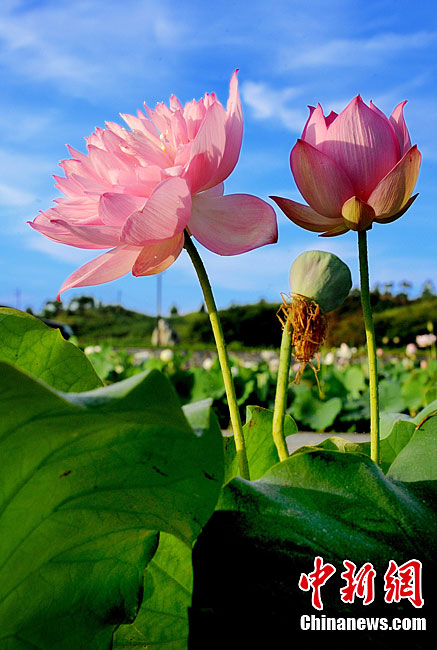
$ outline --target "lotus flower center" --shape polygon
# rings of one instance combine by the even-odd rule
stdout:
[[[164,142],[168,142],[168,137],[167,139],[168,134],[168,130],[167,130],[163,132],[162,132],[159,137],[161,141],[160,149],[165,153],[167,153]]]

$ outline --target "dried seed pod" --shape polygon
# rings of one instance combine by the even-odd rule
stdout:
[[[302,374],[307,364],[313,369],[320,390],[317,374],[320,368],[320,362],[319,351],[326,338],[328,323],[326,313],[333,310],[345,300],[352,286],[352,281],[349,268],[337,257],[333,254],[320,251],[310,251],[302,254],[295,260],[290,270],[290,281],[291,295],[283,298],[283,303],[278,310],[277,315],[283,327],[287,326],[288,331],[292,333],[291,344],[294,349],[294,355],[300,366],[295,378],[295,383],[299,383]],[[313,358],[317,358],[317,368],[312,363]]]

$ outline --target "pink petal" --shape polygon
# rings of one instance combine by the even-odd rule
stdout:
[[[243,131],[243,124],[241,103],[238,88],[237,71],[234,71],[230,84],[229,97],[227,104],[225,131],[226,140],[223,158],[220,164],[216,178],[215,183],[225,180],[231,173],[235,167],[238,160],[241,148]]]
[[[212,104],[218,101],[217,97],[215,93],[207,93],[204,95],[203,102],[206,109],[209,109]]]
[[[156,139],[149,137],[149,135],[139,131],[135,131],[132,133],[127,133],[126,138],[127,147],[126,148],[127,152],[135,155],[150,165],[162,167],[170,166],[171,160],[165,151],[162,143],[159,138]]]
[[[387,116],[374,104],[373,105],[372,99],[369,103],[370,108],[384,120],[387,120]],[[389,119],[389,123],[393,131],[395,137],[398,141],[398,136],[395,129],[391,119]],[[402,153],[399,155],[403,155]],[[402,151],[402,146],[401,149]]]
[[[188,143],[179,146],[175,156],[174,163],[176,167],[180,166],[184,168],[188,165],[190,158],[192,146],[192,142],[186,142]]]
[[[183,116],[183,110],[177,110],[172,113],[171,122],[171,130],[168,135],[171,140],[172,146],[173,147],[175,154],[179,147],[184,145],[188,143],[188,136],[187,125],[185,120]]]
[[[223,196],[224,192],[224,183],[219,183],[219,184],[197,195],[200,197],[218,197]]]
[[[179,177],[170,177],[161,182],[155,189],[141,211],[134,212],[126,219],[121,232],[122,241],[131,245],[143,246],[173,237],[183,231],[191,215],[191,196],[187,183]]]
[[[339,225],[328,231],[318,236],[322,237],[327,237],[338,236],[346,233],[349,229],[343,224],[344,225]]]
[[[72,181],[82,188],[81,193],[86,194],[100,194],[106,191],[110,191],[113,185],[107,182],[95,181],[92,176],[81,175],[73,173],[71,176]]]
[[[60,300],[60,295],[68,289],[75,287],[96,285],[111,281],[119,278],[126,274],[131,270],[134,263],[140,252],[140,249],[128,246],[121,246],[111,250],[84,265],[69,276],[62,286],[56,299]]]
[[[343,222],[341,218],[331,218],[319,214],[309,207],[298,203],[289,199],[273,196],[271,198],[276,202],[279,207],[289,219],[299,226],[313,232],[323,232]]]
[[[69,177],[76,175],[81,177],[84,176],[100,184],[102,182],[91,163],[89,157],[85,156],[83,160],[73,159],[67,159],[59,161],[59,166],[63,169],[66,176]]]
[[[98,199],[94,196],[79,196],[79,197],[55,199],[56,206],[52,209],[53,213],[50,214],[50,219],[55,218],[60,218],[83,225],[87,224],[91,224],[95,225],[100,223],[97,207],[98,205]]]
[[[146,118],[141,111],[138,111],[138,116],[134,116],[127,114],[121,114],[122,119],[128,124],[132,131],[137,131],[141,133],[157,147],[160,145],[159,134],[150,119]],[[126,138],[127,134],[125,128],[123,131],[123,138]]]
[[[167,118],[160,107],[164,103],[157,103],[155,110],[151,109],[145,104],[144,105],[145,110],[153,125],[156,130],[160,133],[164,133],[169,127],[169,123]]]
[[[369,197],[368,202],[374,209],[378,219],[387,219],[401,210],[411,196],[415,186],[419,172],[421,161],[421,155],[415,144],[380,182]]]
[[[84,190],[82,185],[70,177],[66,178],[55,175],[52,177],[56,180],[55,186],[67,197],[76,197],[84,194]]]
[[[165,103],[166,102],[158,102],[156,106],[156,113],[164,120],[167,125],[167,127],[170,123],[172,115],[172,111],[170,109]],[[160,131],[166,130],[164,129],[160,129]]]
[[[89,249],[108,248],[108,245],[100,245],[88,239],[84,239],[83,236],[73,232],[71,228],[66,228],[62,222],[53,221],[45,216],[53,212],[49,210],[45,213],[40,215],[32,222],[28,222],[31,227],[53,241],[80,248]]]
[[[346,172],[354,187],[354,195],[366,201],[371,193],[378,183],[394,166],[400,158],[400,150],[399,145],[388,119],[370,108],[358,96],[342,111],[329,127],[325,141],[321,144],[320,149],[338,164]]]
[[[184,108],[184,118],[187,124],[188,136],[190,140],[194,139],[206,114],[206,110],[203,100],[197,101],[193,99],[192,101],[187,103]]]
[[[325,140],[327,132],[327,127],[326,122],[321,105],[319,103],[316,108],[310,107],[310,115],[304,128],[301,139],[315,147]]]
[[[118,189],[120,191],[140,197],[146,198],[150,196],[155,187],[163,180],[162,172],[162,168],[156,165],[147,165],[146,167],[138,166],[133,167],[132,171],[133,175],[126,183],[122,182]],[[120,181],[126,180],[121,177]]]
[[[108,121],[106,121],[105,124],[108,130],[109,130],[117,135],[121,138],[124,139],[126,134],[126,129],[120,125],[116,123]],[[123,117],[122,114],[121,117]]]
[[[144,247],[138,257],[132,270],[133,276],[145,276],[159,273],[167,269],[178,257],[183,247],[184,241],[184,232],[183,232],[170,239]]]
[[[409,208],[416,199],[418,197],[418,193],[417,193],[410,198],[400,211],[390,216],[383,217],[379,218],[375,218],[375,222],[383,224],[391,223],[400,218]]]
[[[134,212],[142,209],[146,202],[145,198],[127,194],[111,193],[105,193],[100,198],[98,207],[100,219],[108,226],[117,226],[121,228],[128,217]]]
[[[331,111],[327,117],[325,118],[326,126],[329,127],[331,123],[335,120],[338,115],[336,112],[332,111]]]
[[[193,205],[192,216],[188,225],[188,229],[200,243],[213,252],[223,255],[236,255],[256,248],[277,241],[277,228],[275,212],[271,206],[259,198],[250,195],[240,194],[211,197],[207,195],[196,195],[193,199]]]
[[[352,183],[341,167],[331,158],[303,140],[298,140],[291,152],[290,159],[292,172],[300,192],[314,211],[323,216],[333,218],[340,218],[343,203],[354,194]]]
[[[176,111],[180,110],[183,111],[183,108],[178,98],[173,94],[170,96],[170,100],[169,102],[170,108],[172,111]]]
[[[120,172],[129,169],[127,163],[123,163],[118,157],[114,156],[114,154],[94,146],[89,146],[88,149],[90,162],[95,170],[98,178],[112,185],[117,184]]]
[[[398,139],[402,156],[409,150],[411,146],[411,142],[407,126],[406,125],[403,113],[403,107],[408,102],[403,101],[394,109],[389,119],[394,129]]]
[[[372,100],[370,100],[369,105],[370,109],[372,110],[381,117],[381,118],[386,120],[387,118],[387,116],[374,104]]]
[[[51,222],[64,228],[69,234],[73,236],[72,240],[68,242],[71,245],[82,248],[111,248],[120,244],[119,229],[114,227],[98,225],[75,225],[61,219]]]
[[[185,177],[190,185],[191,193],[194,194],[213,186],[223,180],[217,173],[221,162],[222,162],[226,143],[226,131],[225,126],[226,118],[226,114],[221,104],[215,102],[208,110],[202,123],[192,144],[190,155],[190,159],[185,173]]]
[[[351,230],[357,231],[366,230],[370,227],[375,217],[375,213],[372,207],[357,197],[354,196],[346,201],[342,208],[342,215],[346,226]]]

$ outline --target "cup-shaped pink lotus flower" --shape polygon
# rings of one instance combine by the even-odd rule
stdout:
[[[351,230],[361,231],[370,228],[373,222],[388,223],[400,217],[410,206],[417,196],[411,196],[417,180],[421,159],[421,155],[416,145],[412,146],[403,114],[404,102],[400,103],[388,119],[371,101],[368,107],[358,95],[340,114],[332,112],[325,118],[320,104],[315,108],[310,106],[310,114],[301,137],[293,148],[290,157],[291,169],[297,186],[309,206],[284,198],[272,197],[285,214],[296,224],[308,230],[321,233],[325,236],[339,235]]]
[[[55,206],[37,216],[30,226],[52,240],[85,249],[110,249],[73,273],[61,287],[59,294],[69,288],[98,284],[114,280],[130,272],[137,276],[156,274],[166,269],[176,260],[182,249],[185,229],[209,250],[222,255],[236,255],[278,240],[275,211],[265,201],[247,194],[223,195],[223,182],[234,169],[240,153],[243,125],[236,70],[232,76],[226,111],[214,94],[206,94],[201,100],[188,102],[183,107],[175,96],[171,96],[169,106],[159,103],[154,111],[145,106],[145,114],[138,110],[137,116],[121,115],[130,129],[108,122],[105,129],[98,128],[87,140],[87,155],[69,148],[71,159],[60,162],[66,177],[55,177],[57,187],[67,198],[56,199]]]

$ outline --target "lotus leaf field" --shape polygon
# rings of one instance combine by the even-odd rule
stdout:
[[[273,443],[271,399],[275,375],[266,361],[249,368],[234,361],[232,365],[240,408],[247,412],[244,427],[252,481],[239,478],[233,436],[223,438],[217,415],[224,418],[223,388],[217,366],[184,369],[184,359],[168,353],[135,366],[128,357],[109,349],[83,351],[31,315],[4,308],[0,314],[3,417],[1,435],[2,492],[1,649],[92,649],[160,647],[169,650],[204,647],[204,638],[213,639],[207,647],[223,647],[232,626],[226,604],[241,608],[242,623],[233,646],[251,647],[262,638],[274,647],[297,615],[309,610],[296,578],[311,566],[315,553],[336,564],[346,557],[360,565],[370,556],[375,569],[381,573],[389,560],[400,562],[420,555],[425,576],[434,570],[436,524],[433,510],[437,421],[437,400],[433,398],[435,360],[424,368],[404,368],[402,362],[381,364],[382,421],[380,469],[368,458],[369,442],[353,443],[336,434],[315,447],[303,447],[281,463]],[[302,422],[308,429],[353,428],[352,421],[367,422],[365,373],[361,365],[325,366],[321,378],[324,400],[315,392],[312,372],[297,386],[291,385],[289,414],[285,418],[285,436],[293,436]],[[327,589],[331,599],[324,611],[347,617],[352,609]],[[393,615],[411,615],[412,605],[403,602],[391,605]],[[381,601],[368,608],[366,615],[381,613]],[[362,637],[367,642],[381,637],[369,632]],[[236,574],[241,583],[238,589],[229,585]],[[424,583],[425,603],[429,597],[429,582]]]
[[[293,382],[293,368],[291,368],[287,412],[293,417],[301,431],[330,432],[369,432],[369,397],[367,364],[364,355],[345,345],[336,351],[326,352],[325,357],[329,364],[323,363],[319,375],[322,395],[320,395],[311,370],[307,369],[298,385]],[[104,383],[116,382],[146,370],[156,369],[164,373],[172,383],[182,405],[208,398],[213,399],[213,408],[223,429],[227,429],[229,417],[224,385],[217,357],[207,355],[202,362],[195,365],[193,355],[180,353],[167,349],[153,353],[145,351],[133,354],[104,345],[85,347],[85,354]],[[424,408],[437,399],[437,362],[430,351],[419,360],[403,355],[386,354],[379,357],[380,398],[382,411],[396,412],[408,417],[414,417]],[[248,406],[256,404],[266,409],[273,409],[277,377],[277,354],[266,350],[257,355],[258,360],[243,360],[231,354],[232,372],[236,388],[238,402],[243,418]]]

